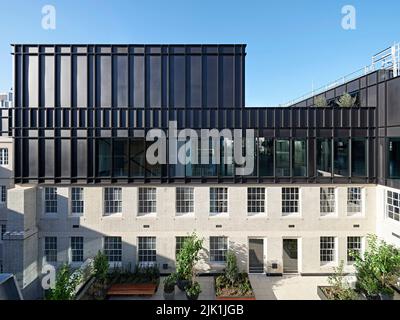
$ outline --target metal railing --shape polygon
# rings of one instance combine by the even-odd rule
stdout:
[[[400,76],[400,43],[395,43],[394,45],[383,50],[374,55],[372,58],[371,64],[353,72],[336,80],[318,88],[313,90],[312,91],[297,98],[289,101],[283,104],[277,105],[280,107],[287,107],[310,98],[314,96],[344,84],[359,77],[367,75],[373,72],[381,69],[386,70],[393,70],[393,77]]]

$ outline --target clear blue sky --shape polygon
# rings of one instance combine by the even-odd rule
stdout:
[[[255,1],[217,0],[126,0],[79,0],[58,1],[2,0],[0,24],[0,91],[8,90],[12,83],[10,43],[247,43],[246,74],[246,105],[272,105],[285,102],[310,91],[312,83],[317,87],[368,64],[373,54],[400,40],[400,0],[381,1],[289,0],[272,1],[266,0]],[[57,27],[55,31],[42,30],[41,25],[41,9],[44,4],[53,4],[57,11]],[[356,8],[356,30],[344,30],[341,26],[341,7],[349,3]]]

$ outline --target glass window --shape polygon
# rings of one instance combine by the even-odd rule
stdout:
[[[276,140],[276,175],[281,177],[286,176],[290,176],[290,141],[288,140]]]
[[[83,214],[84,210],[84,203],[83,192],[83,188],[79,187],[75,187],[71,188],[71,213],[74,214]]]
[[[157,261],[156,244],[156,237],[139,237],[138,252],[138,259],[139,263],[143,264],[143,263],[152,265],[153,264]]]
[[[387,214],[386,212],[386,214],[389,219],[392,219],[396,221],[400,221],[400,193],[387,190],[386,207]]]
[[[97,153],[96,157],[97,167],[97,176],[106,176],[106,177],[111,175],[111,160],[112,156],[111,151],[111,139],[100,139],[98,140],[97,141],[97,147],[96,149]]]
[[[153,213],[156,213],[156,188],[139,188],[139,214],[142,215]]]
[[[335,243],[335,237],[321,237],[320,240],[320,261],[322,264],[331,262],[335,261],[336,256]]]
[[[0,148],[0,165],[7,165],[9,164],[8,153],[8,148]]]
[[[213,262],[226,262],[226,256],[228,248],[228,238],[226,237],[210,237],[210,252],[209,250],[210,256],[210,261]]]
[[[71,237],[71,261],[74,262],[83,262],[83,237]]]
[[[247,188],[247,206],[248,214],[251,215],[259,213],[264,213],[265,211],[265,188],[261,187],[251,187]]]
[[[257,138],[257,143],[259,162],[259,170],[260,176],[273,176],[274,174],[274,140],[261,137]]]
[[[400,178],[400,138],[391,138],[389,139],[388,152],[389,153],[388,157],[389,165],[388,163],[389,178]]]
[[[299,188],[282,188],[282,213],[283,215],[287,215],[299,213]]]
[[[332,174],[332,140],[330,139],[317,139],[316,145],[317,151],[317,172],[318,176],[331,176]]]
[[[362,176],[362,177],[366,176],[366,160],[367,156],[366,143],[366,139],[354,138],[352,140],[351,154],[352,154],[351,160],[352,166],[352,176]]]
[[[0,239],[3,240],[4,240],[4,235],[6,232],[6,224],[1,224],[0,227],[1,227],[0,232]]]
[[[7,187],[4,185],[2,185],[1,188],[1,192],[0,203],[2,204],[6,204],[7,200]]]
[[[320,190],[320,212],[321,216],[324,216],[335,213],[335,188],[331,187],[321,187]]]
[[[126,140],[114,140],[113,143],[113,176],[118,177],[123,177],[128,176],[129,165],[128,146],[128,141]]]
[[[221,138],[221,147],[220,158],[221,156],[220,165],[220,175],[225,176],[234,176],[234,164],[233,157],[234,153],[233,148],[233,140],[231,139]]]
[[[177,214],[181,215],[194,212],[194,188],[192,187],[177,187],[176,190],[176,210]]]
[[[145,149],[144,140],[142,139],[134,139],[130,141],[130,153],[129,157],[130,165],[130,176],[137,177],[143,177],[144,175],[145,161]]]
[[[350,236],[352,237],[347,237],[347,261],[350,262],[354,262],[355,260],[351,253],[355,253],[359,255],[361,255],[362,251],[362,241],[361,237],[357,236]]]
[[[349,174],[349,144],[348,139],[334,139],[334,171],[335,175],[342,176],[348,176]]]
[[[175,256],[177,256],[182,248],[184,243],[189,237],[187,236],[179,236],[177,237],[176,238],[176,247]]]
[[[104,188],[104,205],[105,215],[120,213],[122,212],[122,188],[114,187]]]
[[[347,199],[347,212],[349,215],[361,213],[362,211],[362,191],[360,187],[350,187],[348,188]]]
[[[121,262],[122,260],[122,241],[121,237],[104,237],[104,253],[107,257],[108,258],[108,262]]]
[[[228,212],[227,207],[228,209],[228,189],[226,188],[212,188],[214,187],[210,188],[210,214],[215,215]]]
[[[45,237],[45,251],[44,249],[45,261],[48,262],[57,262],[57,237]]]
[[[45,213],[57,213],[57,188],[53,187],[46,187],[45,190]]]
[[[306,140],[294,140],[294,146],[293,144],[294,154],[294,173],[293,171],[294,176],[303,176],[301,177],[307,176],[307,147]]]

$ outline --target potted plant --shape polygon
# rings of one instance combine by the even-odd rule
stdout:
[[[354,98],[348,93],[344,93],[336,102],[339,107],[348,108],[354,107],[356,103],[357,99],[355,96]]]
[[[192,282],[187,286],[185,290],[187,299],[190,300],[197,300],[199,295],[201,292],[200,284],[196,281],[195,281],[193,282]]]
[[[355,266],[357,273],[357,288],[369,299],[378,299],[387,300],[393,298],[394,291],[392,287],[395,284],[400,273],[400,250],[394,246],[382,241],[378,241],[378,238],[374,235],[368,235],[368,246],[363,256],[355,252],[351,253],[355,258]]]
[[[195,275],[195,265],[199,259],[199,253],[202,248],[203,240],[198,238],[196,234],[194,233],[186,238],[184,242],[182,247],[177,256],[177,285],[180,290],[184,291],[190,283],[194,281]]]
[[[175,296],[175,292],[176,276],[175,274],[172,274],[165,278],[163,283],[164,285],[164,290],[163,295],[165,300],[174,300]]]

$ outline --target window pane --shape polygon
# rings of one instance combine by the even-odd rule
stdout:
[[[392,178],[400,178],[400,138],[393,138],[389,139],[389,144],[388,148],[389,154],[388,159],[389,157],[389,166],[388,164],[389,170],[389,177]]]
[[[349,172],[348,168],[349,162],[348,155],[349,157],[349,144],[348,139],[335,139],[334,142],[334,171],[335,175],[344,176],[348,176]]]
[[[364,139],[352,139],[352,175],[355,176],[366,176],[366,155],[367,157],[366,148],[366,140]]]
[[[279,176],[289,176],[290,174],[290,141],[288,140],[277,140],[276,143],[276,175]]]
[[[296,140],[295,139],[293,149],[294,147],[294,176],[307,176],[307,148],[306,141],[304,140]]]
[[[129,158],[130,164],[130,176],[137,177],[143,177],[144,175],[145,159],[145,151],[144,140],[142,139],[135,139],[130,141],[130,154]]]
[[[274,154],[274,143],[273,139],[269,139],[261,137],[257,138],[257,142],[259,162],[259,168],[260,176],[273,176]]]
[[[331,176],[332,174],[332,140],[330,139],[318,139],[317,142],[317,172],[319,176]]]
[[[129,166],[128,157],[128,141],[126,140],[114,140],[113,143],[113,164],[114,168],[113,171],[113,175],[117,177],[126,176],[128,175],[128,164]]]
[[[97,153],[96,157],[97,165],[97,176],[110,176],[111,174],[111,139],[101,139],[97,141],[97,149],[96,147]]]

